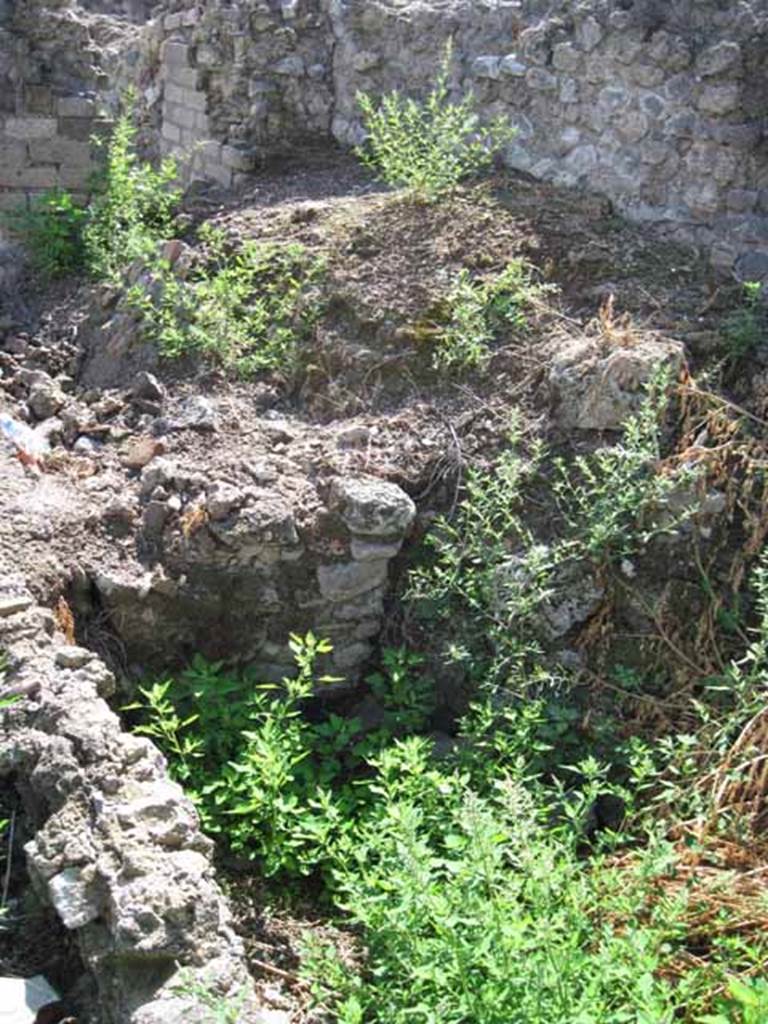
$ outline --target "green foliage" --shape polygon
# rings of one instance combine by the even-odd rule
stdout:
[[[147,260],[155,255],[159,241],[173,237],[176,211],[181,193],[174,185],[178,168],[171,158],[164,160],[158,169],[139,159],[135,146],[136,128],[127,113],[118,119],[107,149],[106,167],[96,195],[90,206],[83,232],[86,260],[91,273],[98,278],[117,280],[123,270],[137,260]]]
[[[725,344],[728,362],[736,362],[754,350],[767,336],[767,326],[765,310],[761,301],[761,283],[756,281],[743,283],[742,304],[725,317],[721,326],[721,334]]]
[[[335,1020],[371,1024],[466,1024],[554,1024],[671,1021],[677,999],[656,973],[678,936],[677,921],[686,897],[648,912],[647,898],[652,880],[669,862],[666,849],[651,847],[639,871],[620,875],[597,860],[586,871],[568,828],[548,831],[542,821],[542,811],[521,779],[499,773],[486,796],[477,793],[459,769],[438,769],[430,760],[428,743],[415,737],[389,748],[373,761],[377,774],[370,787],[379,797],[351,842],[345,844],[337,859],[338,902],[364,937],[367,953],[365,971],[358,975],[342,967],[332,949],[310,940],[304,964],[318,998],[329,1004],[335,994]]]
[[[660,453],[661,420],[666,406],[666,379],[662,374],[651,383],[640,411],[627,423],[621,444],[571,461],[554,460],[555,474],[543,473],[543,447],[534,445],[526,459],[519,451],[519,437],[512,431],[509,446],[490,472],[471,470],[467,477],[465,499],[455,517],[439,519],[426,542],[433,558],[411,574],[410,594],[421,617],[451,623],[453,658],[466,662],[477,678],[529,693],[558,689],[558,675],[539,669],[540,649],[537,639],[546,628],[546,617],[559,592],[572,585],[573,574],[596,569],[605,562],[623,557],[647,544],[652,538],[677,526],[687,513],[669,516],[664,501],[688,480],[687,474],[662,475],[655,469]],[[555,533],[540,539],[527,513],[533,500],[535,507],[558,507],[561,514]]]
[[[54,189],[32,199],[28,209],[20,209],[5,215],[3,219],[12,233],[22,239],[30,255],[32,264],[48,278],[55,278],[79,271],[84,264],[83,229],[88,215],[84,209],[76,205],[70,193],[59,189]]]
[[[736,978],[731,978],[728,983],[728,998],[720,1000],[719,1011],[715,1014],[708,1014],[699,1018],[699,1024],[763,1024],[768,1018],[768,982],[763,978],[743,980]]]
[[[455,103],[450,100],[449,80],[452,60],[452,45],[449,41],[433,87],[424,102],[404,97],[395,91],[383,97],[378,106],[369,95],[360,92],[357,98],[368,140],[355,151],[364,164],[373,170],[389,185],[404,188],[420,198],[434,200],[454,188],[465,178],[477,174],[491,163],[495,154],[511,141],[515,132],[506,119],[498,118],[486,125],[481,125],[476,112],[474,98],[470,92]]]
[[[439,369],[456,368],[463,369],[484,365],[490,354],[490,344],[504,330],[524,330],[527,325],[527,311],[541,295],[552,290],[552,286],[533,282],[531,268],[522,260],[511,260],[501,273],[489,279],[474,279],[466,269],[461,270],[446,299],[447,323],[439,335],[433,357],[434,366]]]
[[[270,369],[290,370],[295,363],[298,343],[309,335],[320,310],[315,284],[324,270],[321,260],[309,257],[302,245],[261,243],[247,239],[240,247],[229,246],[223,231],[204,224],[199,231],[205,255],[181,277],[168,263],[157,259],[148,261],[148,275],[132,287],[128,297],[133,306],[141,311],[148,337],[155,341],[164,355],[172,358],[198,352],[212,357],[243,375]]]
[[[196,801],[204,826],[211,834],[223,836],[232,850],[259,861],[266,874],[308,875],[318,869],[327,870],[333,849],[343,831],[350,829],[368,795],[355,781],[370,753],[408,730],[423,727],[433,702],[428,683],[415,677],[422,660],[401,650],[386,652],[382,671],[371,678],[371,686],[382,702],[385,717],[381,727],[366,738],[358,721],[332,714],[320,721],[312,722],[302,713],[317,688],[334,679],[314,676],[317,658],[331,651],[329,643],[310,634],[290,639],[298,673],[277,685],[260,683],[249,674],[228,675],[220,663],[209,664],[199,657],[178,680],[165,680],[140,689],[142,700],[127,708],[144,710],[147,718],[136,730],[155,739],[169,758],[175,774]]]

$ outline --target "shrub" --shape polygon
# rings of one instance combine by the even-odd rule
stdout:
[[[30,255],[32,265],[49,278],[59,277],[82,270],[85,257],[83,238],[83,231],[88,215],[86,210],[78,206],[68,192],[55,189],[33,199],[29,208],[11,212],[3,218],[12,233],[22,239]]]
[[[725,345],[728,362],[736,362],[753,350],[768,334],[768,322],[761,300],[762,286],[760,282],[744,282],[741,304],[727,315],[722,323],[721,332]]]
[[[358,830],[343,846],[336,861],[337,900],[364,938],[368,956],[360,974],[341,964],[332,949],[308,938],[305,967],[318,998],[334,1007],[335,1019],[346,1024],[574,1024],[577,1020],[609,1024],[672,1021],[677,998],[657,973],[679,936],[678,920],[687,897],[650,909],[652,881],[668,863],[666,848],[652,845],[636,873],[615,871],[597,857],[588,865],[578,859],[574,831],[545,829],[541,808],[521,779],[499,773],[486,796],[480,795],[459,771],[435,766],[425,742],[414,737],[385,751],[373,761],[377,774],[371,786],[379,797]]]
[[[447,323],[438,335],[432,362],[437,369],[452,368],[465,369],[484,365],[490,354],[490,345],[503,329],[524,330],[527,325],[527,311],[540,296],[552,290],[552,286],[534,282],[530,268],[521,260],[512,260],[497,276],[486,279],[474,279],[466,269],[461,270],[446,298]]]
[[[455,103],[450,100],[448,83],[452,60],[452,45],[449,41],[433,87],[424,102],[403,97],[396,91],[384,96],[377,107],[370,95],[359,93],[357,97],[367,135],[366,142],[356,150],[358,157],[390,186],[401,187],[422,198],[433,200],[457,186],[463,179],[477,174],[491,163],[494,157],[514,136],[514,130],[505,119],[499,118],[486,125],[481,125],[475,110],[475,102],[471,92]]]
[[[169,158],[163,161],[158,169],[139,159],[135,145],[137,130],[127,113],[118,119],[108,145],[106,166],[99,185],[99,189],[89,208],[88,219],[83,231],[86,259],[90,271],[98,278],[114,279],[136,260],[147,260],[155,255],[158,242],[173,236],[176,209],[180,200],[180,190],[173,185],[177,172],[175,161]]]
[[[431,703],[428,683],[414,678],[421,659],[403,652],[388,651],[381,672],[372,677],[371,685],[382,701],[386,713],[381,728],[365,738],[358,720],[332,715],[320,722],[312,722],[303,714],[307,702],[329,677],[315,677],[314,668],[318,657],[331,651],[329,643],[310,634],[290,639],[298,674],[277,685],[260,683],[247,673],[239,676],[226,673],[220,663],[208,664],[199,656],[179,679],[157,682],[140,690],[142,700],[129,707],[145,711],[146,719],[136,730],[155,739],[169,758],[174,772],[198,805],[205,829],[223,838],[232,850],[258,860],[266,874],[305,876],[319,869],[327,872],[340,833],[351,828],[369,793],[354,782],[368,755],[408,729],[423,727]]]
[[[157,343],[163,355],[173,358],[196,352],[210,356],[243,375],[274,368],[289,372],[295,364],[298,342],[309,334],[321,309],[314,286],[324,270],[321,260],[309,257],[302,245],[259,243],[248,239],[239,246],[229,245],[222,231],[204,224],[199,233],[205,249],[201,258],[180,277],[168,264],[156,258],[149,260],[146,277],[131,288],[128,301],[142,313],[147,336]]]

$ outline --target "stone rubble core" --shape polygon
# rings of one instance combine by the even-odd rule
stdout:
[[[178,785],[169,779],[164,759],[148,739],[126,733],[104,699],[114,693],[115,679],[103,663],[88,650],[68,644],[55,628],[52,613],[36,605],[20,579],[0,575],[0,648],[10,657],[11,671],[5,687],[25,696],[0,714],[0,777],[14,781],[36,837],[25,846],[29,874],[38,896],[54,907],[65,927],[75,934],[83,963],[96,983],[101,1024],[201,1024],[206,1014],[177,991],[176,965],[185,965],[193,978],[224,998],[247,996],[241,1020],[254,1024],[268,1020],[255,1005],[241,942],[232,929],[227,905],[214,879],[210,842],[200,831],[195,810]]]
[[[295,669],[287,642],[290,634],[310,630],[331,640],[334,650],[326,667],[353,685],[372,653],[371,642],[381,631],[390,562],[397,556],[417,511],[412,500],[399,486],[377,478],[337,477],[319,491],[328,491],[324,502],[311,482],[290,475],[297,467],[253,463],[251,484],[204,480],[172,459],[157,457],[141,471],[139,507],[106,510],[110,516],[129,515],[139,525],[139,548],[151,553],[151,563],[129,562],[95,571],[93,578],[101,604],[125,648],[128,660],[161,670],[183,651],[200,651],[213,659],[234,653],[267,681],[278,681]],[[87,597],[90,579],[81,587]]]
[[[658,224],[673,240],[706,246],[714,265],[735,271],[743,280],[768,279],[768,198],[762,130],[768,0],[685,0],[671,5],[649,0],[448,0],[444,2],[289,0],[278,2],[166,0],[152,9],[153,18],[142,26],[109,15],[126,4],[89,0],[88,7],[30,0],[0,5],[0,205],[13,205],[21,195],[58,185],[83,191],[93,163],[88,140],[94,129],[103,130],[119,93],[129,82],[137,85],[146,145],[179,158],[188,179],[209,178],[227,188],[247,183],[264,157],[332,138],[349,147],[363,138],[357,91],[422,93],[429,87],[447,37],[454,39],[454,87],[474,90],[482,117],[505,116],[518,130],[504,157],[508,166],[560,184],[585,186],[609,197],[620,212],[634,220]],[[131,16],[142,22],[142,0],[135,0]]]

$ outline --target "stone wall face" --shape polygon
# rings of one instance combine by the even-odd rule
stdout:
[[[508,116],[519,132],[505,156],[508,166],[568,185],[582,185],[607,195],[631,219],[664,224],[676,238],[708,246],[714,262],[751,278],[768,276],[768,163],[763,135],[768,53],[768,0],[732,4],[714,0],[686,0],[672,5],[642,0],[501,0],[481,5],[469,0],[425,4],[376,0],[342,3],[337,0],[284,0],[279,4],[205,4],[203,10],[177,3],[158,19],[165,97],[162,122],[165,150],[181,155],[193,176],[205,174],[228,186],[239,182],[264,154],[329,133],[345,146],[359,142],[362,133],[356,99],[358,89],[377,94],[396,88],[417,94],[427,89],[448,36],[455,38],[455,88],[473,88],[483,114]]]
[[[0,208],[15,208],[37,194],[59,187],[73,192],[77,198],[85,198],[93,172],[98,168],[98,153],[91,141],[92,136],[105,134],[110,123],[105,105],[108,80],[103,68],[109,64],[109,57],[124,46],[124,38],[109,19],[60,4],[26,2],[0,6]]]
[[[82,189],[91,165],[85,125],[74,125],[67,102],[105,97],[112,104],[118,84],[133,77],[163,152],[177,155],[188,178],[209,177],[226,187],[239,184],[266,155],[331,136],[346,146],[361,140],[357,90],[378,94],[394,88],[417,94],[428,88],[448,36],[455,42],[454,86],[474,89],[483,114],[507,116],[519,131],[505,158],[510,167],[565,184],[585,186],[608,196],[627,217],[664,225],[675,238],[707,246],[715,263],[748,278],[768,278],[768,158],[764,136],[768,49],[768,0],[678,0],[674,5],[656,0],[394,0],[166,0],[155,8],[138,45],[129,17],[139,22],[148,14],[145,0],[87,0],[87,6],[3,0],[0,4],[0,78],[4,79],[0,133],[0,196],[58,185]]]

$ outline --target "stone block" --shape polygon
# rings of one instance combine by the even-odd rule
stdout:
[[[298,77],[304,75],[305,71],[305,64],[303,58],[297,55],[291,55],[282,59],[275,63],[273,70],[278,75]]]
[[[230,188],[232,184],[232,172],[221,164],[214,161],[206,161],[204,164],[204,173],[205,177],[212,179],[224,188]]]
[[[24,92],[24,105],[27,112],[35,114],[50,115],[53,111],[53,96],[51,88],[47,86],[35,84],[30,84],[25,87]]]
[[[8,117],[5,122],[4,130],[6,135],[12,138],[25,140],[47,138],[53,138],[56,134],[58,125],[55,118],[41,117]]]
[[[56,167],[29,167],[11,168],[4,170],[0,170],[0,188],[43,190],[54,188],[60,183]]]
[[[181,131],[179,127],[168,120],[164,119],[162,125],[161,134],[163,138],[172,143],[179,143],[181,140]]]
[[[83,96],[62,96],[57,101],[57,112],[60,117],[88,118],[93,117],[97,114],[97,105],[95,100],[89,97]]]
[[[179,105],[166,102],[163,108],[163,122],[169,121],[181,128],[194,128],[196,123],[196,113],[195,111]]]
[[[624,113],[617,119],[615,127],[618,134],[626,141],[632,143],[636,143],[646,136],[649,129],[649,121],[647,117],[639,111],[631,110]]]
[[[187,66],[191,66],[191,49],[188,45],[172,40],[164,43],[162,50],[162,61],[164,65]]]
[[[163,18],[163,27],[165,31],[170,32],[180,28],[182,23],[182,16],[180,12],[168,14]]]
[[[179,87],[188,89],[197,90],[201,83],[202,77],[202,73],[199,69],[175,65],[171,65],[165,69],[165,76],[166,80]]]
[[[728,84],[705,86],[698,97],[697,106],[699,110],[712,115],[720,116],[731,113],[738,109],[740,104],[741,90],[737,84],[732,83]]]
[[[329,601],[346,601],[380,587],[386,582],[388,560],[361,561],[318,566],[317,575],[321,595]]]
[[[78,190],[91,188],[93,176],[100,170],[99,165],[94,162],[89,165],[75,166],[60,166],[58,171],[59,183],[61,186],[70,190]]]
[[[112,126],[112,122],[105,118],[94,119],[90,118],[72,118],[68,117],[58,119],[58,134],[65,138],[81,141],[87,141],[92,137],[104,139],[109,136]]]
[[[199,138],[210,135],[210,123],[207,114],[199,112],[195,112],[194,126]]]
[[[31,163],[54,164],[64,164],[81,167],[92,165],[92,148],[90,143],[67,139],[57,138],[55,139],[32,139],[28,144]]]
[[[529,69],[526,74],[525,79],[528,88],[534,91],[543,91],[552,92],[556,90],[558,85],[558,80],[556,76],[543,68],[537,67]]]
[[[560,102],[564,104],[574,104],[578,102],[579,94],[579,85],[576,79],[570,78],[566,78],[561,83],[558,97]]]
[[[520,78],[524,77],[528,69],[526,65],[518,59],[516,54],[509,54],[501,59],[499,69],[501,74],[508,77],[516,78]]]
[[[474,77],[494,80],[499,78],[500,72],[501,58],[497,56],[488,55],[477,57],[473,62],[471,68],[471,72]]]
[[[223,145],[221,152],[221,162],[227,167],[235,171],[252,171],[256,166],[258,155],[256,150],[252,148],[246,148],[230,145]]]
[[[202,44],[198,47],[197,54],[197,65],[201,68],[213,68],[219,66],[222,62],[219,52],[216,47],[209,44]]]
[[[334,479],[330,494],[330,507],[339,513],[350,532],[365,538],[392,538],[405,535],[416,514],[416,508],[410,497],[396,484],[372,478]]]
[[[576,39],[581,48],[588,52],[594,49],[602,40],[604,33],[603,29],[599,22],[592,16],[588,16],[576,25]]]
[[[353,59],[353,66],[355,71],[359,73],[364,73],[371,70],[381,64],[382,60],[381,54],[374,51],[368,51],[367,50],[356,53]]]
[[[28,145],[20,140],[12,139],[8,139],[0,135],[0,171],[8,171],[12,169],[19,169],[28,165],[29,161]]]
[[[741,47],[736,42],[728,41],[722,41],[707,48],[698,56],[695,66],[698,73],[704,77],[713,77],[728,72],[734,71],[740,67],[742,59]]]
[[[555,68],[561,71],[572,73],[576,71],[580,66],[582,58],[580,53],[572,43],[565,42],[557,44],[553,49],[552,63]]]

